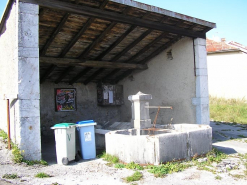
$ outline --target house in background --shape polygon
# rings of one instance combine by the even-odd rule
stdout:
[[[10,118],[11,138],[24,152],[24,158],[31,160],[41,160],[41,140],[54,135],[50,127],[57,123],[69,123],[84,120],[94,120],[103,127],[114,122],[131,122],[131,103],[127,96],[141,92],[153,95],[149,105],[161,106],[166,105],[172,106],[173,110],[160,112],[157,124],[168,124],[172,118],[174,123],[209,124],[209,102],[207,78],[206,32],[214,28],[216,24],[131,0],[30,0],[9,0],[3,17],[0,24],[0,94],[14,94],[18,97],[10,100]],[[7,130],[7,110],[6,100],[0,98],[0,129]],[[150,117],[154,118],[157,111],[152,111]]]
[[[221,41],[216,41],[207,39],[207,54],[208,74],[209,94],[212,96],[238,99],[247,98],[247,88],[246,84],[247,78],[247,47],[235,42],[226,43],[225,39],[221,39]]]

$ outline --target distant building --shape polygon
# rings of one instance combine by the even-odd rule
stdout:
[[[245,83],[247,79],[247,47],[240,44],[232,41],[228,43],[222,38],[220,42],[208,39],[206,43],[207,45],[207,54],[208,70],[208,74],[209,94],[212,96],[222,97],[229,98],[247,98],[247,87]]]

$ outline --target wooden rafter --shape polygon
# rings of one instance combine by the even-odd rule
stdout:
[[[116,61],[126,53],[135,46],[141,41],[148,35],[153,31],[149,29],[140,36],[133,42],[129,45],[121,52],[112,59],[111,61]],[[85,85],[90,82],[90,81],[96,77],[104,71],[104,69],[100,69],[98,70],[94,73],[94,74],[84,81],[84,83]]]
[[[63,17],[61,21],[56,28],[50,37],[47,41],[46,43],[42,49],[40,53],[41,56],[45,56],[45,54],[48,48],[51,44],[55,38],[59,33],[62,29],[64,25],[68,19],[70,14],[68,13],[66,13]]]
[[[109,48],[98,56],[96,60],[100,60],[106,55],[113,49],[122,41],[123,41],[124,38],[136,28],[136,26],[131,26],[125,33],[121,35],[122,36],[118,38]]]
[[[133,61],[144,53],[148,50],[155,44],[158,42],[168,34],[168,33],[165,32],[163,33],[150,43],[147,45],[142,49],[135,55],[132,57],[127,61],[125,62],[129,63],[133,62]],[[116,69],[114,70],[103,78],[102,81],[104,81],[108,78],[114,75],[120,71],[120,69]]]
[[[82,59],[86,58],[87,56],[94,47],[105,37],[105,35],[109,33],[113,27],[117,24],[116,22],[112,22],[104,31],[104,32],[97,37],[98,38],[94,40],[93,43],[91,43],[89,47],[81,54],[79,58]]]
[[[126,63],[107,62],[105,61],[94,61],[90,60],[84,61],[82,62],[81,60],[77,59],[59,58],[45,57],[40,57],[40,63],[53,64],[57,66],[76,66],[85,67],[104,68],[110,68],[117,69],[115,68],[126,69],[147,69],[147,65],[134,64]]]
[[[78,33],[74,36],[70,42],[63,50],[60,55],[60,57],[64,57],[67,53],[74,45],[84,33],[91,25],[93,21],[94,23],[95,18],[89,18],[88,20]]]
[[[99,69],[92,75],[83,82],[84,84],[85,85],[86,85],[97,76],[102,73],[105,69],[106,68],[101,68]]]
[[[64,80],[65,76],[67,76],[69,73],[70,72],[76,67],[74,66],[70,66],[68,67],[63,71],[59,77],[60,78],[56,78],[58,79],[54,82],[57,84],[62,81],[63,78]]]
[[[169,47],[174,43],[180,39],[182,37],[177,37],[169,41],[165,44],[160,47],[154,52],[143,60],[138,63],[143,64],[144,64],[148,62],[151,59]],[[119,75],[116,79],[111,82],[111,83],[115,84],[119,82],[119,81],[123,79],[129,75],[134,71],[132,70],[128,70],[121,75]]]
[[[115,21],[121,23],[129,24],[148,28],[157,30],[170,32],[172,33],[190,37],[194,38],[198,37],[201,38],[205,38],[205,33],[197,32],[190,30],[169,25],[163,24],[156,22],[134,17],[126,15],[119,14],[117,13],[99,9],[90,7],[86,7],[56,0],[19,0],[23,2],[37,4],[48,8],[52,8],[72,13],[79,14],[91,17],[101,18],[110,21]]]
[[[64,57],[67,53],[74,45],[81,37],[85,32],[91,25],[94,22],[95,18],[88,18],[88,21],[86,23],[81,29],[75,36],[76,37],[73,37],[69,44],[65,47],[60,55],[60,57]],[[99,8],[102,9],[105,7],[109,0],[104,0],[104,1],[100,6]]]
[[[46,79],[54,70],[57,66],[53,64],[51,65],[50,66],[46,71],[44,75],[40,78],[40,83],[42,84]]]
[[[69,84],[73,84],[74,83],[84,75],[90,71],[90,70],[94,68],[91,67],[87,67],[89,68],[84,69],[73,78],[69,83]]]

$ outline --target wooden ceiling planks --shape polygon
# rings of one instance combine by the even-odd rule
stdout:
[[[183,36],[196,37],[205,37],[205,33],[212,28],[203,25],[154,12],[150,12],[142,9],[106,0],[46,0],[42,1],[38,0],[22,0],[20,1],[40,4],[40,11],[42,15],[40,18],[40,30],[39,34],[40,40],[40,56],[42,56],[68,59],[68,65],[58,67],[53,64],[41,63],[41,83],[47,79],[56,83],[63,82],[71,84],[78,82],[82,82],[86,84],[90,82],[105,81],[115,83],[134,71],[134,69],[111,69],[106,65],[102,67],[86,67],[70,66],[69,59],[78,59],[82,61],[92,60],[101,61],[110,61],[120,63],[144,64],[159,53],[166,49]]]

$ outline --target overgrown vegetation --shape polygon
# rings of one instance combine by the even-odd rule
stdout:
[[[45,178],[52,177],[46,173],[41,172],[37,174],[36,173],[35,177],[40,178]]]
[[[113,164],[117,164],[119,162],[119,158],[117,156],[106,154],[105,152],[99,157],[103,158],[112,165]]]
[[[12,151],[13,157],[13,161],[16,163],[21,163],[23,162],[27,164],[28,165],[40,164],[43,165],[48,165],[48,163],[46,161],[42,160],[39,161],[35,160],[36,161],[25,160],[23,157],[24,151],[19,149],[17,145],[12,142],[11,141]],[[4,131],[0,129],[0,137],[2,137],[5,142],[8,138],[8,136]]]
[[[104,153],[101,157],[103,158],[111,164],[115,164],[115,168],[123,168],[135,170],[142,170],[146,169],[151,173],[153,173],[155,177],[163,177],[169,174],[177,172],[180,172],[192,166],[197,166],[199,170],[205,170],[209,171],[213,173],[216,173],[215,169],[212,167],[212,163],[220,163],[223,159],[228,158],[226,154],[221,152],[214,148],[213,149],[213,150],[206,154],[204,160],[205,161],[199,162],[196,156],[191,161],[185,162],[187,161],[173,162],[168,162],[164,164],[157,166],[152,165],[148,165],[144,167],[138,164],[133,162],[126,164],[119,163],[119,161],[118,157],[114,156]],[[240,157],[244,159],[247,158],[247,153],[246,156],[243,155]],[[220,180],[220,177],[215,176]],[[132,177],[133,176],[129,177],[131,179]],[[247,164],[246,162],[246,166],[247,168]]]
[[[179,172],[185,170],[187,168],[191,167],[192,165],[188,163],[176,162],[168,162],[168,163],[157,166],[155,166],[151,165],[147,166],[147,168],[149,172],[154,174],[156,178],[157,177],[163,177],[168,174],[174,173],[175,172]]]
[[[210,118],[215,121],[219,121],[230,122],[236,123],[247,124],[247,100],[243,99],[231,99],[219,98],[210,96],[209,101],[210,99]]]
[[[143,176],[141,172],[137,171],[132,175],[127,177],[124,179],[128,182],[139,181],[142,177]]]
[[[15,179],[20,177],[16,174],[5,174],[1,177],[7,179]]]

